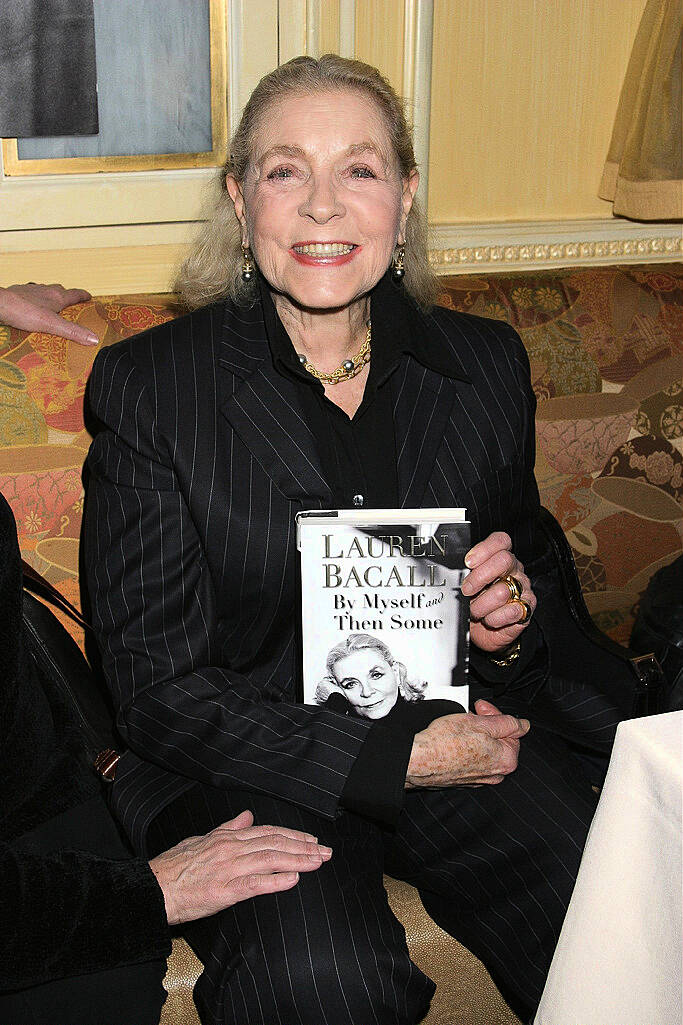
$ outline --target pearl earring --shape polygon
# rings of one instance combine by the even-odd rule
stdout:
[[[255,267],[252,254],[249,246],[242,245],[242,267],[241,272],[242,280],[246,283],[250,282],[254,275]]]
[[[405,268],[404,264],[405,256],[405,247],[402,243],[397,246],[392,259],[392,278],[397,282],[401,282],[405,275]]]

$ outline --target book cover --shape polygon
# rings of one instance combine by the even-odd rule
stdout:
[[[371,719],[383,718],[399,700],[408,701],[446,697],[468,707],[467,675],[469,631],[469,603],[460,591],[465,572],[464,557],[470,546],[470,526],[462,509],[422,509],[376,510],[361,509],[303,513],[297,515],[297,535],[301,558],[303,702],[340,708],[339,694],[349,703],[348,713]]]

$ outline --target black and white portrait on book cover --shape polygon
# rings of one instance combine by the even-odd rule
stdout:
[[[346,523],[334,520],[312,517],[300,523],[304,702],[335,706],[334,695],[342,695],[353,714],[370,719],[381,719],[399,702],[411,702],[431,698],[449,698],[467,706],[467,675],[469,620],[467,602],[460,592],[465,573],[464,556],[469,547],[469,522],[418,522],[419,509],[414,523]]]

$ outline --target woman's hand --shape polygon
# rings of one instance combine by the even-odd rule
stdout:
[[[94,345],[99,343],[98,337],[91,331],[77,324],[68,321],[57,314],[66,307],[91,299],[90,293],[80,289],[65,290],[60,284],[46,285],[28,283],[24,285],[12,285],[6,288],[0,288],[0,323],[23,330],[44,332],[68,339],[83,345]]]
[[[462,586],[462,593],[470,598],[470,636],[473,643],[482,650],[491,653],[500,653],[516,642],[530,620],[530,614],[523,623],[526,613],[523,605],[518,601],[510,601],[510,588],[501,578],[509,575],[515,578],[522,587],[521,597],[529,606],[533,615],[537,602],[523,565],[511,551],[511,538],[505,532],[494,532],[471,549],[465,560],[470,572],[464,580]]]
[[[528,720],[501,714],[495,706],[488,701],[480,700],[475,703],[476,714],[453,714],[437,718],[424,730],[415,735],[406,777],[406,788],[493,784],[499,783],[517,767],[520,739],[530,729]]]
[[[244,811],[235,818],[219,826],[206,835],[189,837],[149,862],[163,893],[169,925],[207,917],[242,900],[258,895],[291,889],[297,883],[300,872],[314,871],[331,857],[331,849],[318,844],[315,837],[297,830],[270,826],[254,826],[252,812]]]

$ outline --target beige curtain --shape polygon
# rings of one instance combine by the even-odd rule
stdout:
[[[671,220],[683,218],[683,161],[682,66],[683,0],[648,0],[638,31],[623,85],[610,146],[599,191],[600,197],[612,201],[614,214],[638,220]]]

